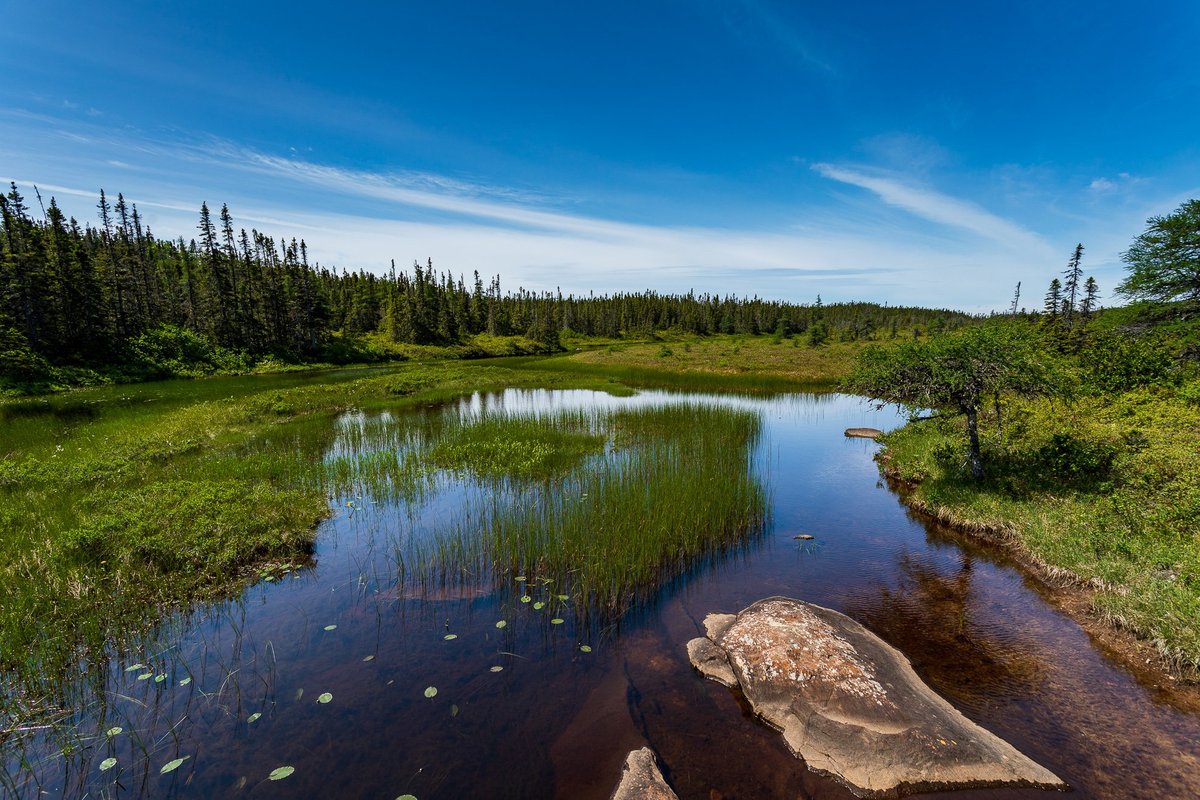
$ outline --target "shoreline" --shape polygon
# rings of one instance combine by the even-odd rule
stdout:
[[[1023,574],[1031,578],[1038,594],[1055,608],[1079,625],[1103,654],[1126,670],[1160,702],[1164,702],[1189,713],[1200,713],[1200,670],[1181,668],[1163,656],[1150,639],[1093,609],[1092,599],[1096,592],[1105,587],[1095,579],[1087,580],[1069,570],[1047,563],[1028,548],[1017,531],[1006,525],[983,523],[961,517],[948,509],[933,506],[916,495],[918,483],[903,479],[897,469],[890,465],[886,451],[881,451],[874,456],[882,475],[904,504],[912,513],[998,551],[1017,566]]]

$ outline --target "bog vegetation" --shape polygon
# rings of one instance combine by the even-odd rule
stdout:
[[[942,339],[865,352],[847,386],[880,402],[897,403],[912,410],[915,421],[885,437],[887,472],[910,485],[909,499],[942,519],[1011,540],[1050,573],[1097,586],[1092,605],[1104,617],[1153,641],[1169,664],[1194,672],[1200,667],[1200,472],[1195,468],[1200,449],[1200,204],[1191,200],[1171,215],[1153,218],[1125,255],[1129,273],[1116,291],[1134,302],[1125,307],[1098,311],[1095,281],[1082,282],[1082,246],[1076,248],[1062,280],[1054,279],[1040,314],[1014,314]]]

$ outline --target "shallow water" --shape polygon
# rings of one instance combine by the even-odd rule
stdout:
[[[1156,701],[1128,672],[1106,660],[1077,625],[1047,604],[1004,557],[913,517],[879,478],[872,441],[842,437],[847,426],[893,427],[898,418],[845,396],[796,394],[767,399],[651,392],[621,399],[590,391],[506,391],[412,413],[456,416],[692,401],[728,404],[760,413],[764,432],[750,458],[772,501],[770,521],[763,535],[693,566],[620,619],[584,621],[554,601],[554,586],[529,592],[552,602],[539,612],[519,600],[523,584],[483,580],[414,587],[397,565],[407,539],[455,517],[480,486],[446,475],[412,502],[367,495],[330,498],[336,513],[319,530],[315,567],[254,586],[237,602],[199,610],[167,624],[155,649],[126,656],[112,667],[101,705],[82,723],[83,748],[64,757],[31,744],[27,767],[9,760],[9,794],[77,797],[398,797],[608,797],[627,751],[649,743],[681,798],[787,797],[840,798],[852,796],[835,781],[808,773],[773,731],[754,720],[735,694],[692,671],[683,648],[708,612],[734,612],[767,595],[788,595],[844,611],[905,653],[921,677],[970,718],[1001,736],[1069,782],[1076,797],[1200,797],[1200,718]],[[342,418],[331,455],[372,445],[361,416]],[[1009,789],[950,793],[963,798],[1032,798],[1045,792]],[[266,780],[273,769],[287,765],[295,772],[281,781]],[[413,422],[400,413],[372,429]],[[187,756],[177,770],[159,775],[163,764]],[[101,760],[112,756],[118,765],[101,772]],[[116,726],[124,731],[111,737],[96,734]]]

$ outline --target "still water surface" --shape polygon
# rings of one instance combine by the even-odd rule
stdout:
[[[68,757],[32,756],[42,785],[21,784],[23,796],[179,797],[530,798],[608,798],[627,751],[649,743],[681,798],[851,798],[835,781],[807,773],[774,732],[756,721],[732,691],[701,678],[688,664],[684,647],[708,612],[734,612],[767,595],[793,596],[847,613],[905,653],[921,676],[971,719],[998,734],[1066,780],[1078,798],[1200,798],[1200,718],[1159,702],[1126,671],[1106,660],[1079,627],[1048,605],[1004,557],[913,517],[878,476],[873,442],[842,437],[846,426],[893,427],[899,419],[848,396],[799,394],[764,399],[647,391],[626,399],[588,391],[508,391],[410,413],[459,417],[684,401],[727,404],[759,413],[764,431],[749,458],[772,503],[766,531],[731,551],[701,561],[620,619],[585,622],[554,600],[554,588],[476,584],[414,588],[403,579],[396,555],[408,541],[454,518],[467,500],[487,490],[465,479],[443,474],[432,490],[408,501],[362,492],[330,499],[335,514],[320,527],[315,567],[256,585],[236,602],[197,610],[166,625],[160,646],[114,665],[92,728],[124,730]],[[400,412],[390,417],[344,416],[330,457],[373,446],[361,429],[413,424]],[[954,798],[1033,798],[1046,792],[1012,789],[942,793]],[[549,603],[541,610],[519,600],[525,590]],[[280,766],[295,767],[283,781],[267,779]],[[185,757],[178,769],[160,775],[162,765]],[[111,756],[118,766],[102,772],[98,765]]]

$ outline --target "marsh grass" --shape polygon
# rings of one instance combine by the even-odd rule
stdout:
[[[540,415],[525,415],[517,417],[489,417],[470,425],[455,428],[433,446],[427,454],[430,463],[440,468],[473,475],[479,478],[513,478],[548,479],[564,475],[588,456],[601,451],[605,438],[596,432],[594,418],[582,411],[560,412],[549,417]]]
[[[760,431],[757,414],[709,405],[681,403],[662,407],[595,411],[568,420],[572,426],[602,432],[605,452],[586,458],[560,478],[507,486],[506,490],[477,496],[464,510],[460,520],[417,542],[405,561],[416,566],[415,580],[435,584],[456,580],[507,582],[511,576],[529,575],[552,583],[582,613],[618,614],[645,597],[707,553],[736,546],[763,528],[768,498],[750,471],[750,456]],[[507,424],[520,431],[531,421],[499,419],[486,423],[486,441],[502,435]],[[568,455],[574,459],[581,455],[576,442],[567,438]]]
[[[471,391],[525,385],[609,389],[609,381],[476,364],[450,363],[378,369],[182,381],[82,390],[65,395],[0,403],[0,678],[0,732],[36,723],[102,688],[113,653],[135,648],[169,612],[199,599],[229,598],[263,574],[257,566],[277,562],[303,562],[312,545],[317,521],[328,514],[330,493],[358,480],[360,490],[386,485],[405,492],[424,479],[425,469],[382,453],[342,464],[329,454],[340,433],[334,422],[357,410],[365,419],[384,411],[436,405]]]
[[[450,480],[477,487],[457,524],[395,544],[401,582],[431,587],[468,583],[486,589],[508,586],[517,569],[536,575],[539,594],[521,607],[552,617],[617,612],[720,552],[741,546],[762,527],[767,502],[748,465],[760,425],[754,414],[682,403],[665,408],[510,414],[463,412],[453,404],[467,392],[514,387],[581,388],[629,394],[606,376],[549,372],[516,361],[505,366],[469,364],[409,365],[393,370],[340,371],[324,380],[301,374],[84,390],[63,397],[0,403],[0,750],[25,778],[43,773],[46,764],[24,763],[23,742],[38,736],[76,763],[111,756],[79,722],[97,719],[126,729],[112,774],[165,752],[171,743],[136,739],[157,722],[105,715],[111,689],[125,680],[151,698],[192,677],[146,655],[162,652],[161,641],[183,636],[177,629],[192,603],[238,597],[248,582],[274,580],[309,563],[317,521],[328,514],[330,497],[395,499],[414,504]],[[154,667],[147,681],[121,677],[134,655]]]

